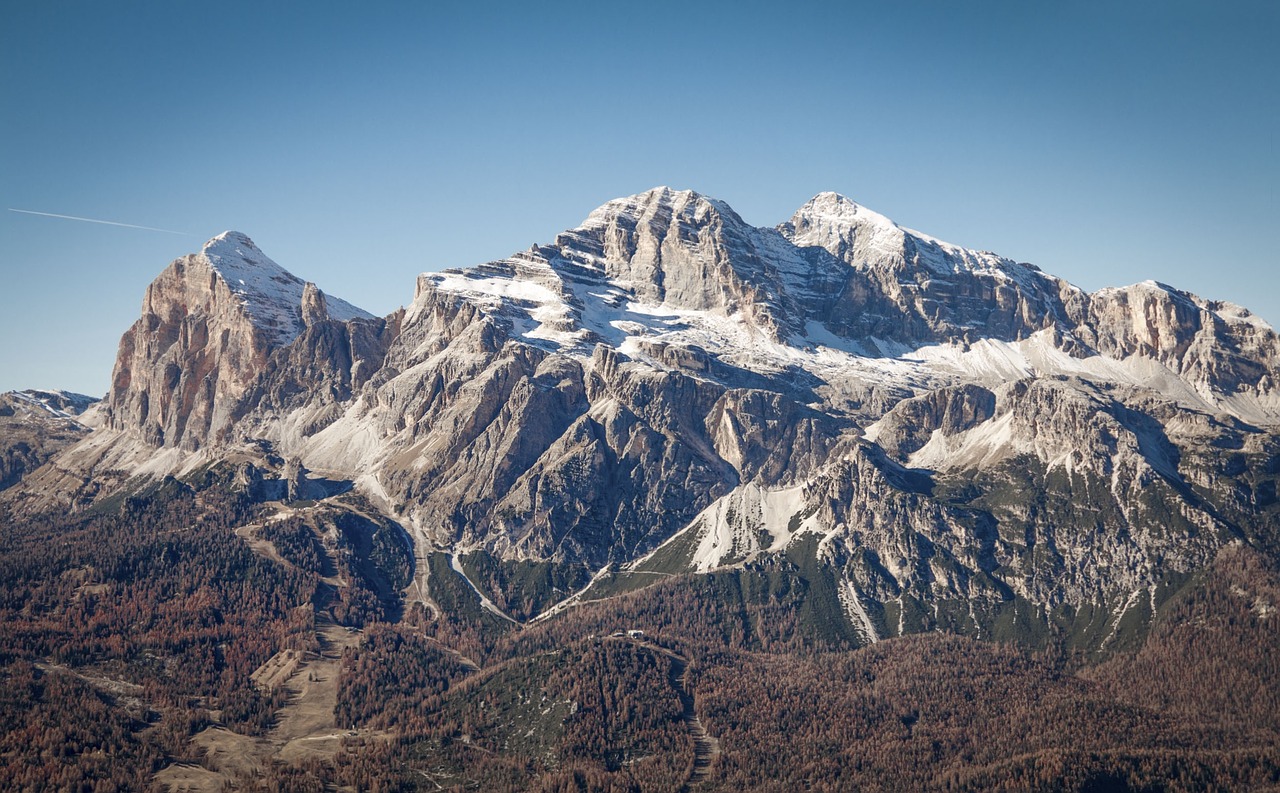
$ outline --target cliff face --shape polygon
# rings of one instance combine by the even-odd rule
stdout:
[[[147,443],[157,446],[171,445],[194,449],[224,433],[230,420],[229,407],[242,393],[253,373],[265,363],[269,350],[268,341],[257,331],[225,282],[209,264],[196,255],[173,263],[146,291],[141,318],[124,334],[113,373],[107,408],[112,428],[138,430]]]
[[[200,253],[177,259],[146,289],[141,316],[122,338],[105,407],[111,428],[138,432],[147,444],[195,449],[227,439],[237,405],[274,350],[289,345],[305,327],[330,316],[330,308],[319,290],[286,272],[258,250],[247,236],[229,231],[209,241]],[[370,315],[337,300],[334,315],[344,319]]]
[[[1271,326],[1242,307],[1220,301],[1209,301],[1154,281],[1150,281],[1123,288],[1102,289],[1069,306],[1074,335],[1103,355],[1118,359],[1139,358],[1159,362],[1205,398],[1233,405],[1255,404],[1263,407],[1262,419],[1280,405],[1280,392],[1276,383],[1277,364],[1280,360],[1280,341]]]
[[[1268,541],[1280,470],[1279,342],[1274,330],[1245,310],[1150,283],[1089,294],[1028,265],[932,239],[833,194],[820,194],[775,230],[750,227],[721,201],[661,188],[606,204],[551,243],[475,268],[421,275],[412,305],[383,319],[373,318],[282,271],[241,235],[227,233],[169,267],[148,290],[140,319],[125,335],[105,409],[112,432],[138,439],[146,449],[91,457],[126,469],[153,449],[176,450],[175,462],[268,452],[356,486],[413,533],[418,549],[481,550],[505,560],[532,559],[642,573],[814,564],[863,640],[947,622],[988,631],[1015,602],[1040,611],[1120,608],[1203,566],[1224,543]]]
[[[778,228],[795,247],[825,251],[846,265],[842,290],[821,319],[838,334],[857,338],[874,337],[916,346],[929,341],[994,339],[1018,340],[1055,325],[1065,317],[1064,304],[1080,292],[1065,281],[1044,274],[1036,268],[989,253],[965,249],[899,226],[891,220],[834,193],[820,193]]]

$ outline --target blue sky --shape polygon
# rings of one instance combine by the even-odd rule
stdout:
[[[1276,129],[1280,114],[1280,14],[1275,3],[1071,2],[717,3],[99,3],[46,1],[0,5],[0,206],[180,230],[189,237],[0,211],[0,388],[61,387],[97,395],[106,390],[119,336],[136,319],[145,286],[173,259],[227,228],[244,231],[286,269],[378,314],[410,301],[417,272],[484,262],[550,239],[608,199],[665,184],[723,198],[755,225],[775,225],[818,191],[836,190],[914,229],[1033,263],[1089,289],[1155,278],[1209,297],[1239,302],[1280,324]]]

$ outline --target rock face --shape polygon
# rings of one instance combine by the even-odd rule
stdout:
[[[327,300],[325,296],[314,283],[306,282],[304,286],[300,308],[303,325],[308,328],[317,323],[329,319]]]
[[[970,382],[955,386],[946,386],[899,402],[876,424],[875,441],[896,459],[903,459],[927,444],[937,432],[944,437],[953,436],[993,417],[996,403],[996,395],[982,386]]]
[[[176,260],[147,288],[140,319],[123,336],[105,407],[111,427],[136,431],[151,445],[193,449],[227,438],[236,405],[274,350],[289,345],[305,328],[330,316],[342,320],[371,316],[340,300],[329,306],[322,293],[283,270],[258,250],[246,235],[228,231],[209,241],[200,253]]]
[[[887,218],[834,193],[822,193],[807,203],[779,228],[791,243],[802,249],[825,251],[847,266],[841,291],[822,318],[835,333],[856,338],[877,337],[916,346],[925,341],[972,340],[982,338],[1017,340],[1053,326],[1065,316],[1065,304],[1080,291],[1030,265],[1017,263],[991,253],[968,250],[898,226]]]
[[[987,634],[1015,613],[1041,620],[1101,620],[1096,643],[1139,601],[1155,603],[1162,586],[1201,567],[1226,542],[1269,543],[1280,469],[1280,341],[1269,326],[1240,307],[1200,299],[1154,282],[1089,294],[1030,265],[934,240],[832,193],[818,195],[777,228],[752,228],[720,200],[662,188],[605,204],[578,227],[510,258],[464,270],[423,274],[409,308],[377,320],[286,273],[237,233],[218,236],[201,253],[175,261],[148,290],[141,319],[124,336],[106,409],[112,431],[204,457],[266,447],[298,469],[348,479],[414,534],[418,549],[483,550],[503,560],[532,559],[625,571],[762,570],[812,564],[861,640],[941,626]]]
[[[1135,357],[1158,361],[1208,400],[1263,404],[1273,412],[1277,403],[1276,363],[1280,356],[1276,333],[1268,324],[1242,307],[1219,301],[1208,301],[1151,280],[1125,288],[1102,290],[1070,305],[1074,335],[1107,357],[1123,359]]]

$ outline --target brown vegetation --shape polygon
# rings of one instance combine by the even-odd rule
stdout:
[[[936,634],[889,640],[853,651],[839,635],[825,639],[800,612],[802,602],[782,577],[751,603],[730,596],[744,581],[731,575],[681,577],[522,628],[462,606],[466,584],[436,593],[454,607],[441,616],[414,607],[398,625],[387,582],[405,571],[374,529],[326,547],[309,519],[264,520],[254,507],[214,487],[197,493],[175,481],[149,496],[119,503],[120,512],[5,523],[0,551],[0,761],[6,790],[133,790],[219,766],[194,734],[271,742],[283,721],[304,717],[328,725],[323,750],[264,755],[239,771],[236,787],[271,791],[440,789],[575,791],[810,790],[1092,790],[1280,789],[1280,574],[1265,555],[1238,545],[1229,548],[1163,610],[1137,651],[1099,662]],[[271,677],[266,660],[327,657],[323,687],[333,715],[293,712],[320,660]],[[256,555],[234,529],[254,521],[279,558]],[[692,715],[721,751],[696,767]],[[623,628],[643,628],[646,639],[605,638]],[[360,635],[331,624],[330,615],[366,626]]]

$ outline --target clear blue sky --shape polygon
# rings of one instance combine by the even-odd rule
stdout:
[[[575,225],[601,202],[663,184],[724,198],[754,225],[775,225],[819,190],[836,190],[903,223],[950,241],[1023,259],[1090,289],[1154,278],[1209,297],[1237,301],[1280,324],[1276,129],[1280,111],[1280,16],[1277,3],[1139,2],[626,3],[146,3],[18,1],[0,3],[0,389],[55,386],[99,395],[106,390],[119,336],[136,319],[144,289],[167,263],[225,228],[243,231],[290,271],[378,314],[411,301],[416,273],[497,259]],[[190,237],[11,213],[9,207],[181,230]]]

